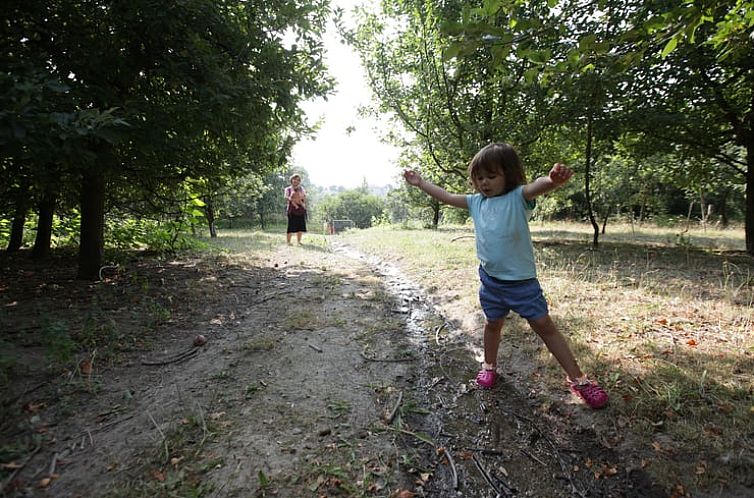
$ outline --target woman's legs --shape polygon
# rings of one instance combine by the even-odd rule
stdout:
[[[300,232],[296,232],[297,242],[298,244],[302,244],[301,243],[303,232],[299,231]]]
[[[583,378],[583,373],[579,367],[565,337],[562,335],[553,322],[549,314],[535,320],[529,320],[529,323],[532,328],[542,339],[548,349],[553,355],[567,374],[570,379],[574,381]]]

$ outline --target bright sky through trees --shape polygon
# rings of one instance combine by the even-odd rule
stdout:
[[[305,103],[304,108],[311,123],[322,117],[323,123],[314,140],[305,140],[296,145],[293,152],[293,167],[303,167],[310,177],[304,180],[304,184],[315,184],[323,187],[338,186],[353,188],[360,186],[366,177],[367,184],[380,186],[396,182],[398,149],[381,142],[378,127],[387,125],[375,119],[359,117],[358,107],[369,104],[372,99],[359,58],[352,48],[340,42],[340,38],[334,26],[330,24],[325,40],[328,68],[337,81],[336,93],[325,101],[321,100]],[[350,13],[355,6],[370,0],[333,0],[332,5],[342,7],[346,13],[345,17],[348,27],[352,25]]]

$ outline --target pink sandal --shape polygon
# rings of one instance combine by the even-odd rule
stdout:
[[[578,383],[568,380],[570,391],[585,402],[589,406],[594,409],[599,409],[604,407],[608,402],[608,396],[606,393],[597,383],[587,379],[584,382]]]
[[[491,389],[495,385],[497,378],[497,373],[495,369],[484,369],[480,370],[476,377],[476,382],[479,387],[483,389]]]

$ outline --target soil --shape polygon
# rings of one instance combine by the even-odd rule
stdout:
[[[593,412],[567,394],[546,400],[533,389],[528,370],[513,362],[494,388],[485,392],[474,385],[481,334],[463,323],[465,318],[439,312],[451,308],[406,279],[396,267],[338,246],[280,246],[265,260],[221,255],[167,260],[143,256],[104,271],[100,283],[75,281],[75,257],[60,254],[41,267],[20,254],[0,259],[0,325],[6,354],[0,430],[0,476],[3,496],[106,497],[131,496],[284,497],[387,496],[474,497],[665,496],[665,491],[640,468],[624,446],[619,452],[596,436],[591,426],[610,422],[602,412]],[[67,334],[84,346],[66,358]],[[207,339],[203,345],[193,345],[198,334]]]

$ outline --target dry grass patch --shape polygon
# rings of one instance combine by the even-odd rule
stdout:
[[[609,226],[598,250],[591,249],[591,227],[572,224],[551,225],[536,223],[532,227],[540,277],[554,317],[571,340],[582,367],[606,386],[612,398],[609,407],[594,425],[606,443],[623,449],[670,488],[697,489],[754,485],[754,463],[754,331],[754,260],[743,253],[743,231],[663,229],[656,227]],[[457,317],[474,316],[478,325],[482,317],[476,301],[478,284],[473,238],[458,238],[472,233],[470,226],[433,231],[378,229],[346,233],[345,241],[400,265],[412,278],[437,295],[458,293],[448,309]],[[511,320],[503,339],[545,366],[531,379],[544,387],[543,397],[563,392],[563,374],[544,348],[540,346],[522,320]]]

